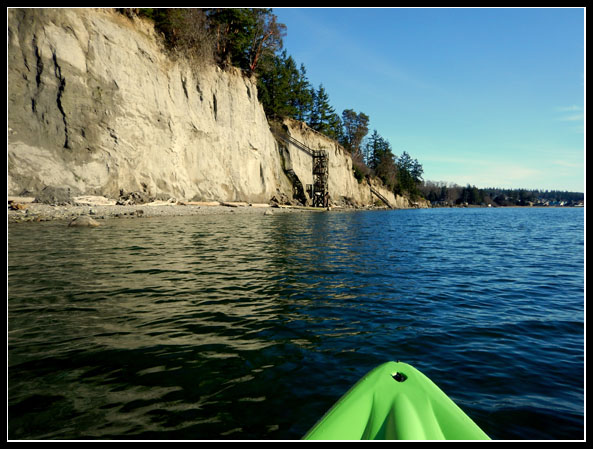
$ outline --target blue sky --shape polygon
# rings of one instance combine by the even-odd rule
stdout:
[[[479,9],[451,8],[274,8],[274,14],[288,27],[283,46],[297,63],[305,65],[310,83],[315,87],[323,84],[337,113],[350,109],[370,115],[370,134],[375,129],[390,142],[396,155],[405,150],[424,166],[424,180],[451,182],[461,185],[579,191],[585,190],[584,109],[584,9],[556,8]]]

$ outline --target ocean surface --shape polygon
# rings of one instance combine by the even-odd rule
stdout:
[[[495,440],[584,439],[584,208],[470,208],[277,214],[272,216],[248,214],[108,220],[100,228],[69,228],[58,222],[9,224],[7,232],[7,439],[180,439],[187,440],[220,439],[297,440],[367,371],[388,360],[402,360],[424,372]]]

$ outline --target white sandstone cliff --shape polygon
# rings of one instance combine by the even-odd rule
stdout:
[[[132,20],[110,9],[11,9],[7,10],[7,195],[36,194],[46,187],[68,188],[73,194],[102,195],[116,199],[122,192],[143,192],[153,197],[201,200],[266,202],[273,198],[293,198],[292,182],[284,170],[292,168],[304,185],[312,183],[312,162],[310,157],[294,148],[279,144],[274,137],[258,97],[255,78],[246,78],[237,68],[224,71],[215,66],[193,67],[186,59],[170,57],[150,21],[137,18]],[[286,132],[314,149],[326,149],[329,154],[329,191],[332,205],[368,206],[378,201],[366,180],[359,184],[353,176],[351,157],[338,144],[301,123],[286,119],[284,123]],[[393,194],[373,181],[375,189],[395,208],[410,207],[408,200]]]
[[[8,9],[8,89],[7,194],[20,194],[23,190],[35,192],[48,185],[68,187],[77,192],[117,197],[120,191],[141,191],[186,199],[267,201],[278,192],[289,193],[291,186],[282,171],[275,140],[269,131],[267,119],[258,100],[255,80],[246,78],[235,71],[225,72],[214,66],[192,69],[186,60],[173,61],[162,48],[158,37],[148,23],[138,20],[133,23],[127,18],[107,9]]]

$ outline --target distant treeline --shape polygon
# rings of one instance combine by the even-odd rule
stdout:
[[[288,117],[304,122],[311,128],[339,142],[352,155],[354,175],[360,182],[366,177],[375,176],[382,180],[386,187],[398,194],[408,193],[412,198],[420,195],[419,186],[422,181],[423,167],[404,150],[399,157],[394,154],[390,143],[375,130],[371,136],[367,136],[370,117],[365,113],[347,109],[338,114],[332,106],[327,92],[322,84],[316,87],[312,86],[308,80],[305,66],[297,63],[283,48],[283,38],[286,34],[286,26],[278,22],[270,8],[119,8],[119,12],[129,17],[140,16],[153,20],[157,31],[161,33],[166,47],[174,54],[181,54],[193,61],[196,67],[207,64],[218,64],[221,68],[238,67],[248,76],[257,76],[259,99],[267,115],[270,119]]]
[[[465,204],[472,205],[515,206],[544,205],[575,205],[584,201],[584,193],[552,190],[509,189],[497,188],[479,188],[468,185],[464,187],[455,184],[440,182],[423,181],[419,187],[421,194],[434,205],[461,205]]]

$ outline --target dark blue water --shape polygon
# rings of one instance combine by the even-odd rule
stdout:
[[[68,228],[62,223],[9,224],[7,261],[8,361],[8,439],[299,439],[359,377],[383,361],[400,360],[417,366],[455,401],[494,439],[584,439],[584,209],[443,209],[334,213],[300,213],[266,216],[253,214],[110,220],[97,229]]]

